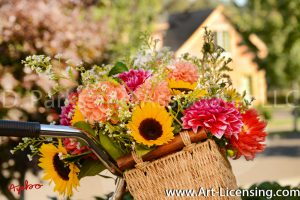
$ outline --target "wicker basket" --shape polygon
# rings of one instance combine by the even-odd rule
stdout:
[[[222,155],[215,141],[211,140],[196,144],[190,144],[189,135],[182,131],[181,136],[186,147],[182,150],[151,162],[144,162],[139,158],[135,157],[136,164],[135,168],[127,171],[124,174],[128,189],[133,196],[135,200],[152,200],[175,199],[231,199],[241,199],[238,197],[222,197],[216,194],[216,196],[205,197],[201,196],[195,197],[167,197],[165,191],[167,189],[194,189],[197,193],[201,187],[209,189],[213,188],[218,191],[220,187],[222,188],[237,189],[236,180],[231,168],[231,166],[226,157]]]

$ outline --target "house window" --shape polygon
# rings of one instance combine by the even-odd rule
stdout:
[[[250,100],[253,94],[252,81],[252,77],[247,75],[243,75],[245,76],[241,76],[240,89],[242,91],[246,91],[246,99]]]
[[[228,32],[229,31],[216,31],[218,32],[214,32],[214,36],[215,44],[216,44],[221,47],[225,49],[225,51],[230,52],[231,50],[231,45],[230,36]]]

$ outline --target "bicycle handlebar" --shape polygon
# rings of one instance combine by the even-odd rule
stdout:
[[[97,141],[96,141],[91,137],[79,130],[71,127],[58,125],[49,125],[41,124],[37,122],[24,122],[14,121],[0,120],[0,136],[17,137],[53,137],[64,138],[69,137],[78,138],[86,142],[93,152],[109,171],[114,174],[118,176],[122,176],[122,173],[113,160],[107,153],[107,152],[100,147]]]
[[[14,121],[0,120],[0,136],[22,137],[39,137],[41,127],[39,122],[26,122]]]

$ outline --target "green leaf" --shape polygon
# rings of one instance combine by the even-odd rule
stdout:
[[[64,159],[66,161],[71,162],[75,162],[85,156],[91,153],[91,151],[87,151],[83,153],[78,155],[72,155]]]
[[[125,71],[129,71],[128,70],[127,66],[123,63],[121,62],[117,62],[114,66],[110,71],[108,75],[108,76],[112,76],[123,72]]]
[[[120,157],[124,155],[124,154],[120,148],[112,141],[112,139],[107,136],[108,135],[102,134],[100,132],[99,136],[100,142],[101,145],[114,160],[116,160]]]
[[[155,147],[150,148],[145,146],[137,145],[136,144],[136,149],[135,149],[138,156],[142,156],[153,150]]]
[[[94,176],[98,174],[104,170],[105,169],[106,169],[104,165],[98,160],[87,159],[82,165],[78,178],[80,179],[87,176]]]
[[[88,123],[83,121],[78,121],[80,122],[76,122],[73,126],[77,128],[86,132],[95,137],[96,136],[95,132]]]
[[[128,192],[127,191],[123,197],[123,200],[134,200],[132,195]]]

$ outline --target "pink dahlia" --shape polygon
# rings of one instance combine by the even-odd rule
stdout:
[[[145,82],[145,80],[151,76],[151,74],[149,71],[141,70],[135,70],[131,69],[130,71],[121,73],[117,76],[123,81],[124,81],[127,86],[127,91],[130,92],[131,90],[131,92],[136,90],[138,86],[139,86]]]
[[[250,109],[243,114],[242,115],[242,120],[244,124],[241,133],[240,133],[238,138],[232,137],[230,139],[230,143],[232,147],[236,150],[236,154],[234,158],[237,159],[243,155],[246,159],[247,160],[253,160],[255,156],[255,154],[261,152],[265,149],[265,145],[264,143],[267,133],[265,132],[266,122],[262,121],[259,119],[259,115],[257,113],[254,109]]]
[[[204,99],[199,101],[195,103],[184,111],[184,116],[182,117],[183,125],[183,129],[193,129],[194,132],[197,132],[199,127],[205,128],[205,129],[209,130],[212,134],[218,138],[220,138],[224,135],[227,137],[235,136],[237,138],[242,128],[243,124],[240,112],[236,108],[232,103],[225,102],[221,99],[217,98],[211,99]]]
[[[168,78],[171,79],[173,79],[177,81],[182,81],[192,83],[190,84],[197,82],[197,81],[199,77],[198,73],[197,66],[191,63],[187,62],[179,61],[181,62],[176,62],[173,66],[169,66],[168,68],[170,71],[169,75],[168,73]]]
[[[163,106],[167,106],[169,104],[171,97],[171,93],[168,87],[168,83],[165,81],[157,81],[157,79],[151,78],[152,79],[147,79],[143,84],[138,87],[134,93],[133,101],[140,102],[154,102],[158,103]]]
[[[110,121],[115,123],[119,120],[117,119],[118,115],[118,110],[123,102],[129,102],[129,97],[124,86],[113,82],[105,81],[99,83],[96,85],[90,85],[89,87],[85,88],[80,92],[78,102],[79,109],[82,114],[90,123],[99,122],[103,122]]]
[[[78,99],[78,93],[76,92],[72,92],[74,93],[69,94],[68,98],[65,102],[65,107],[64,105],[61,109],[60,119],[60,123],[61,125],[70,126],[76,103]]]

